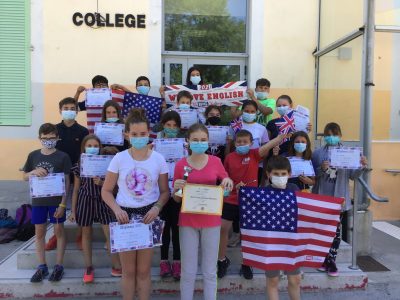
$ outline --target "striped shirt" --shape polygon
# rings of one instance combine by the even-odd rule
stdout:
[[[80,185],[78,195],[78,197],[85,196],[100,196],[101,194],[101,186],[95,184],[92,178],[82,177],[80,177],[80,173],[80,167],[79,163],[76,163],[72,168],[71,170],[74,175],[81,178],[80,179]]]

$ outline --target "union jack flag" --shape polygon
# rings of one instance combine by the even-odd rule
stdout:
[[[275,124],[277,127],[280,135],[281,134],[288,134],[296,131],[295,129],[295,125],[294,110],[292,110],[277,120]],[[290,139],[285,139],[281,142],[283,143]]]
[[[297,192],[269,187],[264,188],[248,187],[242,187],[239,192],[240,225],[242,237],[242,243],[243,263],[264,270],[284,270],[291,271],[300,267],[320,267],[326,257],[336,233],[337,226],[340,220],[341,205],[345,199],[307,193]]]
[[[242,129],[243,125],[243,122],[241,117],[235,119],[230,122],[230,126],[235,134]]]

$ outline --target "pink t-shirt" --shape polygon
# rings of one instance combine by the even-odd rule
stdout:
[[[223,164],[219,158],[215,156],[208,155],[208,161],[205,167],[199,170],[193,168],[188,177],[187,183],[211,185],[216,185],[218,180],[221,180],[228,177],[228,175],[224,168]],[[181,211],[179,219],[179,226],[185,226],[198,228],[221,226],[221,217],[217,216],[203,215],[199,214],[183,213]],[[191,167],[188,163],[186,157],[176,163],[174,175],[174,182],[178,179],[183,179],[184,171],[184,167],[187,166]]]

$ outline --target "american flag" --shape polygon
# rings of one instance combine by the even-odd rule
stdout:
[[[230,126],[235,134],[242,129],[243,125],[242,117],[241,119],[240,117],[235,119],[230,122]]]
[[[153,245],[156,246],[161,246],[162,244],[162,235],[164,227],[165,222],[159,218],[157,218],[151,223],[153,238]]]
[[[341,206],[344,199],[307,193],[289,191],[270,187],[264,188],[242,187],[239,192],[240,225],[242,237],[242,243],[243,263],[264,270],[282,270],[291,271],[300,267],[320,267],[324,260],[332,244],[340,218]]]

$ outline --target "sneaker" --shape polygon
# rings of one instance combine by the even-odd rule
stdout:
[[[247,280],[252,280],[253,278],[253,271],[251,267],[246,265],[242,264],[240,270],[239,275],[244,277]]]
[[[59,265],[55,265],[52,274],[50,276],[49,281],[56,282],[60,281],[62,278],[64,274],[64,270],[63,266]]]
[[[111,271],[111,276],[114,277],[122,277],[122,269],[112,268]]]
[[[47,266],[39,266],[36,271],[33,275],[30,280],[31,283],[37,283],[42,282],[45,277],[49,275],[48,269]]]
[[[168,262],[170,261],[162,260],[160,263],[160,275],[163,279],[164,278],[171,276],[172,272],[170,263]]]
[[[83,278],[83,282],[86,283],[93,283],[94,279],[94,271],[93,267],[88,267],[85,272]]]
[[[237,247],[239,245],[240,245],[241,240],[240,237],[240,233],[237,233],[233,232],[228,242],[228,247],[232,247],[230,248]]]
[[[79,235],[78,237],[77,235],[76,242],[77,249],[81,250],[83,249],[82,246],[82,235]]]
[[[328,276],[333,277],[338,277],[339,275],[337,267],[335,262],[331,262],[327,268]]]
[[[49,240],[46,245],[45,247],[45,251],[49,251],[53,250],[57,248],[57,239],[55,235],[53,235]]]
[[[222,261],[220,260],[218,260],[217,265],[217,274],[218,278],[222,278],[227,274],[227,270],[230,264],[230,262],[229,258],[225,257]]]
[[[180,261],[174,261],[172,264],[172,275],[175,280],[179,281],[181,276],[181,265]]]

